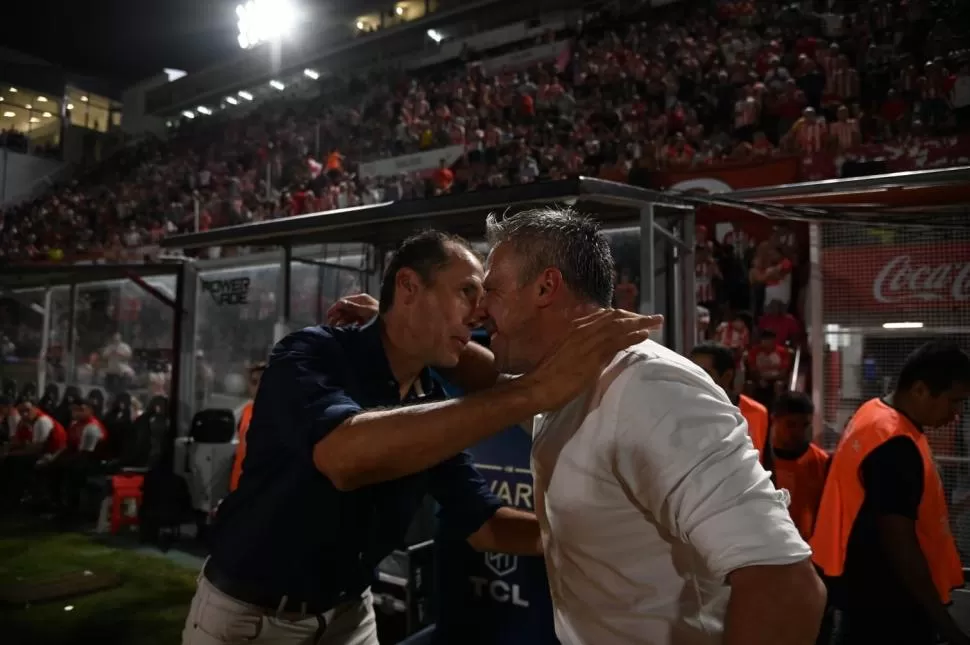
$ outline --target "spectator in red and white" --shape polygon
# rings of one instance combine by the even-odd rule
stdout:
[[[758,332],[758,342],[748,349],[745,359],[746,377],[753,387],[753,397],[767,407],[773,400],[775,394],[785,388],[787,378],[791,367],[791,355],[788,349],[778,342],[773,330],[761,329]]]
[[[786,307],[791,303],[792,287],[792,275],[794,268],[794,264],[791,258],[785,256],[776,240],[767,240],[759,245],[754,257],[749,275],[750,284],[764,286],[764,302],[781,301]]]
[[[836,112],[836,121],[829,125],[829,131],[834,141],[836,148],[839,152],[844,152],[860,144],[862,139],[860,125],[856,119],[850,117],[849,109],[844,105],[840,105]]]
[[[828,128],[824,118],[817,115],[815,109],[809,106],[804,108],[801,118],[794,123],[786,136],[789,140],[791,146],[797,151],[804,154],[818,153],[824,149],[828,141]]]
[[[736,360],[740,361],[743,354],[750,344],[750,332],[748,326],[742,317],[738,315],[734,310],[729,309],[725,314],[724,319],[716,328],[714,334],[714,341],[732,350],[735,356]]]
[[[765,308],[765,313],[759,318],[757,328],[764,330],[769,330],[774,333],[776,339],[779,344],[793,347],[799,345],[802,339],[802,328],[795,316],[789,313],[786,304],[778,300],[769,300]]]
[[[695,302],[709,309],[714,314],[717,309],[717,284],[722,278],[718,264],[714,257],[712,247],[698,244],[695,249]]]

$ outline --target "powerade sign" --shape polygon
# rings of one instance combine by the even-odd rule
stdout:
[[[558,644],[554,631],[551,602],[544,561],[541,557],[527,557],[504,554],[476,552],[465,541],[445,540],[440,537],[436,540],[437,609],[438,619],[433,643],[441,645],[459,643],[474,645],[535,645]],[[525,510],[534,511],[533,483],[530,467],[531,435],[516,425],[470,449],[476,466],[489,483],[493,492],[508,505]],[[449,393],[458,394],[453,387],[447,387]]]
[[[223,306],[245,305],[249,302],[248,298],[250,287],[250,277],[240,277],[231,279],[200,280],[202,291],[208,293],[212,298],[216,305]]]

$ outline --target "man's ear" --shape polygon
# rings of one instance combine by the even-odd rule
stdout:
[[[423,286],[420,276],[412,268],[403,267],[397,271],[395,278],[395,301],[399,301],[403,303],[413,303]]]
[[[551,267],[542,271],[535,280],[536,300],[538,306],[543,307],[550,305],[565,287],[565,285],[562,274],[557,268]]]

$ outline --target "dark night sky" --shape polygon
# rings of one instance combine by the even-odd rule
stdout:
[[[237,52],[235,8],[237,0],[31,0],[25,5],[30,8],[29,18],[14,25],[10,23],[0,39],[0,45],[39,57],[77,73],[109,79],[123,86],[159,72],[164,66],[194,71]]]

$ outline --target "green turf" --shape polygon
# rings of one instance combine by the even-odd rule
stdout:
[[[27,581],[84,570],[119,573],[123,581],[120,587],[78,597],[25,607],[0,607],[0,642],[16,645],[169,645],[179,643],[181,630],[195,586],[196,573],[163,557],[141,554],[100,544],[95,539],[74,533],[55,533],[33,523],[2,522],[0,526],[0,584],[22,578]],[[72,611],[65,611],[65,606],[73,606]]]

